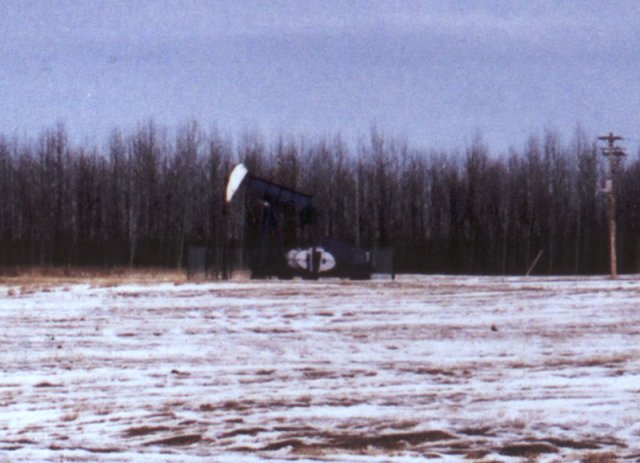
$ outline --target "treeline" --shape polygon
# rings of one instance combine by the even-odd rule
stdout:
[[[313,141],[283,137],[268,144],[258,136],[246,136],[234,141],[215,131],[206,132],[193,122],[172,131],[149,123],[127,133],[113,131],[104,147],[72,146],[63,126],[43,132],[37,139],[0,138],[0,265],[5,268],[28,265],[97,266],[183,266],[188,246],[233,247],[248,250],[255,246],[260,219],[259,202],[236,200],[227,214],[223,214],[223,195],[228,173],[236,162],[244,162],[254,174],[314,195],[316,234],[344,240],[368,249],[389,248],[395,252],[397,271],[490,274],[523,274],[541,250],[536,274],[604,273],[608,272],[608,243],[605,196],[599,193],[605,164],[592,137],[578,131],[567,143],[551,131],[540,137],[532,136],[524,147],[499,156],[490,152],[480,139],[461,152],[424,152],[373,131],[369,139],[353,148],[339,138]],[[619,266],[622,272],[640,271],[640,158],[631,155],[617,170]]]

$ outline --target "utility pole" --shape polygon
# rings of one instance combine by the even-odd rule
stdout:
[[[611,132],[607,135],[598,137],[599,140],[607,142],[607,146],[602,149],[602,154],[608,159],[608,169],[604,191],[608,199],[608,213],[609,233],[610,255],[610,271],[611,279],[617,279],[617,261],[616,238],[616,201],[614,183],[614,179],[621,159],[625,154],[624,150],[616,145],[616,141],[623,140],[623,137],[615,135]]]

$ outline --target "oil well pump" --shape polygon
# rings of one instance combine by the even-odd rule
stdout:
[[[262,211],[256,247],[251,266],[252,278],[292,278],[298,276],[304,278],[315,279],[321,276],[334,276],[353,279],[367,279],[371,277],[373,267],[371,261],[370,253],[344,242],[334,239],[315,236],[314,232],[307,230],[313,225],[314,215],[311,195],[293,189],[250,174],[245,164],[237,164],[230,174],[226,189],[225,202],[227,206],[231,204],[236,192],[243,186],[254,193],[252,197],[260,203]],[[296,225],[302,232],[303,239],[294,246],[285,241],[286,227],[292,222],[291,215],[295,216]],[[288,216],[289,220],[282,220],[283,216]]]

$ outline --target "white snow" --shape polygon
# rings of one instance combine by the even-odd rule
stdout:
[[[242,282],[139,285],[96,287],[86,284],[23,291],[17,287],[0,286],[0,366],[0,454],[10,461],[191,462],[335,461],[355,462],[482,461],[576,462],[608,455],[611,462],[640,460],[640,415],[636,409],[640,394],[640,277],[630,276],[613,281],[603,277],[520,278],[429,276],[402,276],[397,280],[354,282],[339,280]]]

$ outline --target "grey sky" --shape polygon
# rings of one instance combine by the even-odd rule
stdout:
[[[0,133],[33,134],[62,121],[77,141],[102,142],[114,126],[127,130],[151,118],[170,127],[194,118],[206,128],[214,126],[233,136],[254,130],[270,138],[282,133],[312,137],[340,133],[351,142],[366,136],[373,125],[386,134],[405,138],[414,146],[440,148],[465,147],[479,132],[495,151],[505,151],[509,145],[522,146],[528,136],[552,128],[569,138],[579,123],[592,135],[614,130],[628,137],[628,147],[635,149],[640,138],[640,2],[632,1],[376,1],[104,1],[5,1],[0,3]]]

